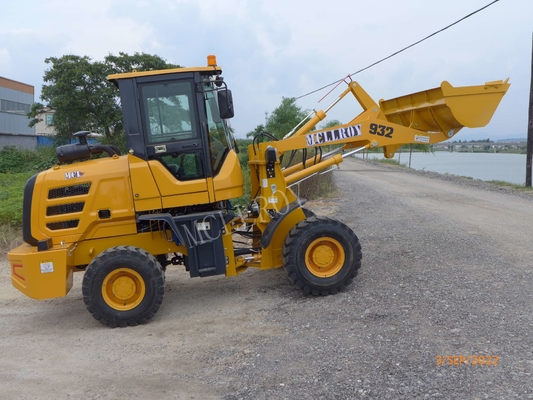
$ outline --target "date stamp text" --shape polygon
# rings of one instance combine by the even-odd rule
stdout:
[[[451,366],[470,365],[475,366],[497,366],[499,362],[499,357],[492,355],[448,355],[443,356],[437,355],[436,358],[436,365],[439,366],[444,366],[442,365]]]

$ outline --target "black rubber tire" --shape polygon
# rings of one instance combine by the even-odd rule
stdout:
[[[303,211],[306,218],[308,218],[315,217],[316,215],[313,211],[307,208],[303,207],[302,206],[302,211]]]
[[[160,264],[162,268],[164,274],[165,273],[167,265],[169,264],[168,261],[168,254],[160,254],[162,255],[156,255],[155,257],[156,259]]]
[[[87,308],[94,318],[104,324],[113,327],[135,326],[141,324],[145,324],[151,320],[158,310],[162,302],[165,290],[164,273],[160,264],[155,257],[142,249],[130,246],[118,246],[107,250],[98,255],[87,268],[84,275],[82,288],[83,298]],[[106,278],[120,268],[126,269],[142,279],[143,289],[143,295],[138,299],[139,303],[131,309],[125,310],[118,309],[104,299],[103,286]]]
[[[299,287],[305,294],[322,295],[336,294],[350,284],[357,274],[361,265],[362,253],[361,246],[357,237],[348,226],[339,221],[325,217],[311,217],[299,223],[292,228],[285,240],[283,248],[283,265],[291,281]],[[342,255],[342,259],[338,263],[338,271],[334,270],[329,276],[321,277],[312,272],[306,258],[306,253],[320,238],[327,242],[332,239],[338,245],[337,252]]]

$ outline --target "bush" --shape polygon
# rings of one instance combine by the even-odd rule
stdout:
[[[55,152],[55,148],[47,146],[43,146],[35,150],[19,149],[15,147],[4,147],[0,152],[0,225],[15,226],[21,226],[22,220],[22,211],[23,193],[26,181],[36,173],[51,167],[58,161]]]
[[[24,187],[26,182],[34,173],[32,172],[23,172],[19,173],[0,174],[0,225],[21,226],[22,218],[22,208]]]
[[[117,147],[120,151],[122,155],[128,154],[127,153],[128,149],[127,147],[125,134],[119,134],[121,135],[117,135],[110,138],[106,137],[103,137],[99,139],[99,143],[105,145],[113,145]]]
[[[4,147],[0,152],[0,173],[18,173],[31,171],[34,172],[38,172],[52,167],[57,161],[55,150],[55,148],[48,146],[40,147],[36,150],[18,149],[12,145],[11,147]]]
[[[309,200],[315,200],[322,197],[326,197],[331,194],[337,189],[334,183],[332,173],[326,173],[322,175],[315,175],[293,186],[292,188],[299,198]]]

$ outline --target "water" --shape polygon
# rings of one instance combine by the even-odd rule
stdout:
[[[478,153],[464,153],[439,151],[432,154],[420,153],[412,153],[411,160],[411,168],[419,170],[426,170],[445,174],[446,173],[461,176],[465,176],[486,181],[496,180],[509,182],[515,184],[524,185],[526,173],[526,154]],[[401,153],[396,153],[394,159],[402,164],[409,165],[409,152],[402,151]],[[369,153],[368,158],[382,159],[383,157],[381,153]],[[362,157],[361,152],[357,156]]]

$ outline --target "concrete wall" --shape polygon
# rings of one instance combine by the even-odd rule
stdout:
[[[0,133],[0,150],[7,146],[14,146],[18,148],[29,149],[35,149],[37,144],[37,136],[21,135],[14,135],[8,134],[8,135]]]
[[[0,112],[0,134],[13,134],[26,135],[35,136],[35,128],[28,126],[30,119],[24,115],[11,114],[11,113]]]

